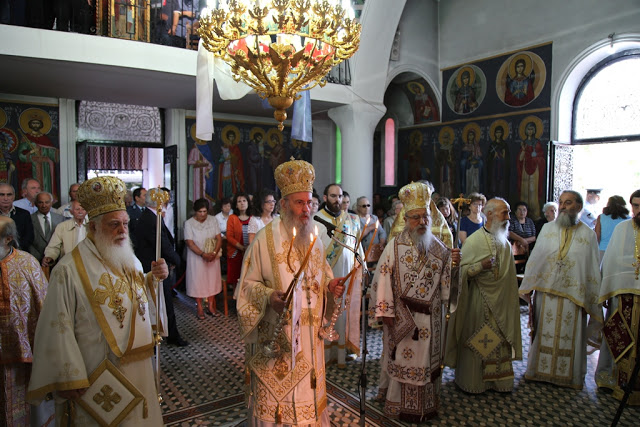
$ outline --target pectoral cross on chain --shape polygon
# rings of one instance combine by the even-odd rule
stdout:
[[[108,306],[113,309],[112,313],[120,323],[120,328],[124,327],[123,323],[127,309],[122,306],[123,300],[120,295],[124,293],[124,285],[121,281],[117,280],[114,286],[111,277],[108,273],[104,273],[100,278],[99,285],[104,287],[104,289],[98,289],[94,290],[94,297],[96,301],[102,305],[109,299]]]

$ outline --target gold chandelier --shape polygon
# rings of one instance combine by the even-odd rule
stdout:
[[[279,129],[284,130],[283,122],[287,117],[285,109],[291,106],[294,100],[299,98],[298,92],[311,89],[319,84],[322,88],[326,83],[325,76],[333,67],[354,54],[359,46],[361,26],[353,17],[353,13],[348,0],[221,0],[213,1],[217,6],[203,10],[198,31],[206,49],[230,65],[235,80],[243,82],[252,88],[275,109],[274,116],[279,123]]]

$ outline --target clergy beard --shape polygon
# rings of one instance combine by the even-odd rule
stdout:
[[[560,227],[564,228],[568,228],[577,224],[577,219],[578,221],[577,215],[569,214],[566,212],[561,212],[558,216],[556,220],[556,222]]]
[[[123,271],[133,271],[137,267],[135,262],[136,258],[129,236],[126,234],[123,236],[119,234],[118,238],[126,238],[118,243],[113,241],[113,237],[102,232],[99,226],[94,233],[94,237],[93,241],[97,249],[100,254],[110,266]]]
[[[636,226],[640,227],[640,213],[634,217],[633,216],[634,223],[635,221]]]
[[[0,260],[4,259],[11,251],[11,247],[8,245],[0,245]]]
[[[417,248],[419,252],[426,252],[430,246],[433,240],[433,235],[431,231],[430,227],[426,227],[426,231],[424,233],[420,233],[418,228],[413,230],[409,230],[409,234],[411,239],[413,243]]]
[[[281,219],[285,228],[291,237],[293,228],[294,226],[296,229],[296,237],[294,241],[294,247],[297,249],[306,253],[310,244],[309,236],[313,231],[313,222],[309,218],[305,225],[299,217],[295,217],[292,212],[285,208],[281,213]]]
[[[506,220],[501,222],[499,221],[492,221],[488,231],[494,236],[496,240],[498,240],[501,244],[506,245],[508,244],[508,234],[509,222],[510,221]]]

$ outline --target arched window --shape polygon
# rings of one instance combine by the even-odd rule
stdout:
[[[594,66],[581,82],[574,102],[572,128],[572,143],[577,144],[640,140],[640,79],[636,76],[640,75],[640,49],[633,49],[618,53],[607,58]]]
[[[395,186],[396,168],[396,131],[395,120],[392,118],[387,118],[384,123],[383,166],[383,173],[382,186]]]

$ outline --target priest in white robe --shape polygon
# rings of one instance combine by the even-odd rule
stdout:
[[[388,243],[379,261],[372,285],[370,307],[373,317],[384,322],[383,363],[389,378],[384,407],[385,414],[407,422],[422,422],[437,416],[439,405],[439,392],[443,351],[443,308],[448,302],[450,290],[452,251],[432,235],[430,225],[431,216],[428,209],[431,191],[427,185],[422,183],[412,183],[400,189],[399,196],[405,207],[405,229]],[[455,249],[454,260],[459,264],[459,251]]]
[[[348,298],[348,306],[336,322],[336,330],[339,335],[338,340],[325,342],[325,363],[337,362],[338,368],[346,368],[346,355],[351,352],[359,356],[360,350],[360,317],[362,290],[362,269],[356,260],[354,252],[346,248],[329,237],[328,233],[322,233],[321,236],[326,258],[332,269],[334,277],[346,277],[354,267],[358,268],[346,284],[346,296],[341,303],[346,304]],[[364,252],[361,244],[356,248],[356,240],[360,235],[361,230],[360,221],[357,216],[341,210],[343,191],[340,185],[335,183],[328,185],[325,189],[323,197],[325,206],[315,215],[337,227],[333,237],[345,245],[357,251],[362,261],[364,258]]]
[[[119,178],[104,176],[88,180],[80,186],[78,198],[90,217],[88,236],[72,251],[64,256],[53,270],[48,291],[36,330],[32,375],[27,399],[36,404],[52,392],[56,402],[56,425],[76,425],[89,426],[113,423],[123,426],[158,426],[163,424],[154,377],[152,362],[154,342],[153,327],[155,320],[155,297],[153,277],[162,280],[168,276],[168,269],[164,259],[154,263],[150,273],[144,276],[140,262],[135,258],[128,234],[129,218],[125,208],[124,199],[126,192],[125,184]]]
[[[582,196],[574,191],[563,191],[559,201],[560,214],[556,220],[544,225],[527,263],[523,281],[520,288],[520,294],[530,301],[530,293],[534,291],[533,300],[532,339],[525,378],[529,380],[548,382],[561,386],[582,389],[587,368],[587,343],[599,346],[598,334],[603,322],[602,309],[598,301],[600,287],[599,254],[595,232],[579,221],[578,216],[583,206]]]
[[[305,161],[297,160],[283,163],[275,171],[276,182],[281,192],[281,215],[257,233],[251,246],[247,249],[238,288],[237,303],[241,334],[245,342],[245,372],[250,426],[268,427],[277,425],[296,426],[329,426],[325,378],[324,343],[318,334],[326,318],[331,317],[334,306],[332,298],[341,296],[344,289],[341,279],[332,279],[332,273],[324,255],[324,248],[320,239],[310,236],[314,223],[310,215],[312,188],[315,176],[313,166]],[[283,318],[281,330],[277,334],[280,315],[286,307],[287,313]],[[293,226],[297,232],[293,239]],[[299,271],[298,281],[293,280]]]
[[[447,345],[445,363],[455,369],[455,384],[467,393],[481,393],[491,389],[502,392],[513,391],[514,379],[512,360],[522,360],[522,346],[518,289],[514,259],[508,239],[509,215],[510,207],[505,200],[498,198],[490,199],[483,211],[487,218],[485,226],[467,238],[462,249],[463,255],[460,268],[461,286],[457,309],[452,315],[448,329]]]
[[[602,264],[602,281],[598,303],[608,304],[606,320],[603,329],[603,336],[595,379],[598,386],[612,390],[615,398],[621,400],[624,394],[624,386],[632,374],[638,349],[638,334],[640,319],[640,190],[636,190],[630,197],[633,217],[617,225],[607,247]],[[637,380],[627,403],[631,405],[640,405],[640,382]]]

